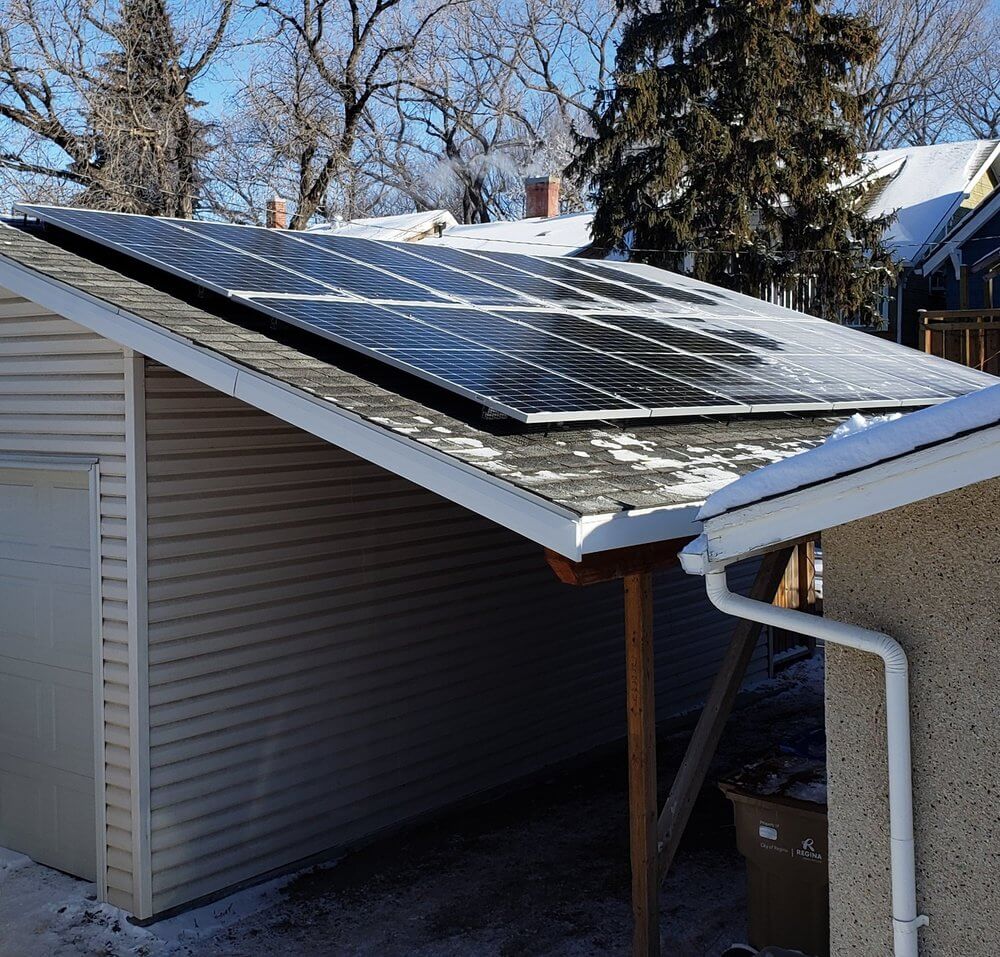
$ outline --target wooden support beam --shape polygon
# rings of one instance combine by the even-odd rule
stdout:
[[[658,883],[664,879],[674,859],[695,802],[699,794],[758,641],[761,624],[740,619],[736,625],[728,649],[712,686],[658,822]],[[793,552],[792,548],[787,547],[764,556],[750,593],[752,599],[769,602],[773,600]]]
[[[625,578],[627,576],[669,567],[678,564],[677,552],[689,542],[689,538],[626,547],[588,554],[578,563],[550,549],[545,550],[546,560],[560,581],[569,584],[583,586]]]
[[[660,957],[657,852],[656,727],[654,681],[654,653],[651,573],[646,571],[627,575],[624,580],[629,806],[632,899],[634,922],[633,957]]]

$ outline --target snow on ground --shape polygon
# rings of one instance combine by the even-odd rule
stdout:
[[[768,465],[744,476],[711,495],[699,511],[698,519],[704,520],[737,508],[882,462],[970,431],[1000,424],[1000,385],[994,385],[897,418],[889,417],[869,424],[860,416],[854,416],[852,428],[820,446]]]
[[[7,852],[0,855],[0,957],[359,957],[606,957],[629,953],[630,921],[624,755],[620,748],[606,756],[592,757],[487,805],[454,812],[435,824],[421,826],[349,855],[336,864],[309,869],[236,894],[214,904],[142,928],[131,925],[121,911],[95,902],[93,886]],[[713,782],[780,742],[818,725],[822,712],[822,662],[818,658],[795,667],[747,694],[730,723],[676,862],[661,895],[663,950],[674,957],[716,957],[745,934],[746,890],[743,863],[735,849],[731,809]],[[659,739],[661,802],[681,759],[687,731]]]

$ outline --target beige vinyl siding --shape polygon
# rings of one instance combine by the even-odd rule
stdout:
[[[156,913],[336,846],[341,846],[623,735],[624,726],[620,586],[613,584],[580,589],[559,584],[544,563],[542,548],[393,475],[172,371],[150,364],[146,376],[149,597],[149,664],[152,890]],[[720,657],[731,624],[707,607],[699,583],[676,570],[659,577],[659,692],[663,715],[695,706]]]
[[[102,617],[107,844],[106,880],[109,901],[127,908],[132,907],[131,810],[129,736],[125,521],[125,410],[122,348],[5,290],[0,289],[0,453],[94,456],[100,461],[100,556]]]

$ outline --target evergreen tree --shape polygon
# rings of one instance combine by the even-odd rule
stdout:
[[[92,185],[80,200],[87,206],[146,214],[190,217],[194,214],[199,188],[198,164],[208,153],[207,126],[196,119],[194,112],[201,104],[190,95],[191,71],[182,64],[184,45],[176,31],[165,0],[123,0],[116,20],[107,30],[118,46],[100,65],[99,81],[90,95],[90,124],[94,132],[95,168]]]
[[[874,316],[882,286],[896,274],[881,238],[888,221],[864,216],[864,184],[860,182],[861,104],[846,82],[851,70],[878,54],[877,35],[864,21],[847,13],[831,13],[812,0],[658,0],[624,0],[632,15],[619,46],[614,88],[603,95],[594,138],[587,140],[574,172],[590,178],[596,203],[594,243],[629,253],[634,259],[689,272],[700,278],[759,296],[770,284],[791,287],[799,276],[815,278],[814,310],[827,317]]]

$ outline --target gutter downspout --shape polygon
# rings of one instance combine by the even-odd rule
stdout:
[[[917,914],[913,819],[908,667],[905,653],[899,643],[889,635],[750,599],[729,590],[725,565],[711,564],[705,551],[697,551],[698,539],[680,556],[687,573],[705,575],[707,596],[714,606],[726,614],[808,635],[824,641],[879,656],[884,662],[885,676],[891,854],[892,916],[895,957],[918,957],[918,928],[928,923],[928,917]],[[704,537],[699,544],[705,548]]]

